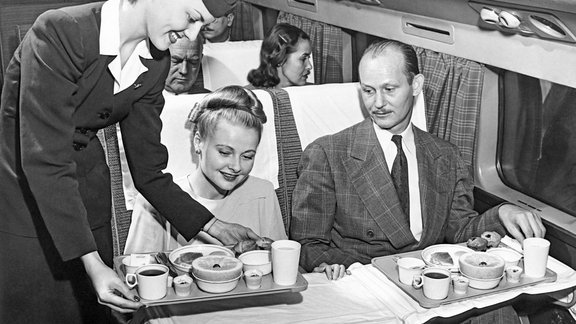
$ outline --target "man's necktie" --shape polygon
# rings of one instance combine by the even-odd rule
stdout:
[[[409,220],[410,216],[409,211],[409,199],[408,176],[408,168],[407,159],[403,151],[402,146],[402,136],[398,135],[392,135],[392,141],[397,145],[397,154],[395,159],[393,163],[391,174],[394,184],[397,193],[400,201],[401,206],[406,216]]]

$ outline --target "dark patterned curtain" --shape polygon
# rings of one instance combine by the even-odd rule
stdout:
[[[429,132],[458,146],[462,155],[473,175],[474,152],[481,101],[484,72],[483,65],[472,61],[450,55],[421,48],[415,47],[419,60],[419,67],[421,72],[425,77],[424,92],[425,96],[427,124]]]
[[[242,1],[238,1],[236,6],[234,10],[234,19],[231,30],[230,41],[240,41],[253,40],[257,39],[254,28],[253,13],[255,9],[252,4]]]
[[[342,66],[343,58],[343,51],[342,30],[338,27],[315,21],[288,13],[281,12],[277,18],[277,22],[288,23],[298,27],[303,30],[309,35],[312,42],[314,71],[315,84],[334,83],[339,83],[343,82]]]

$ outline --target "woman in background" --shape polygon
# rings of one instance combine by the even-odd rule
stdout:
[[[183,190],[213,213],[220,220],[237,223],[252,229],[258,235],[276,240],[287,239],[277,198],[271,182],[249,175],[252,169],[266,118],[260,101],[250,90],[237,86],[227,86],[207,95],[194,107],[189,116],[189,122],[194,125],[191,139],[197,162],[196,167],[189,175],[175,181]],[[187,240],[171,226],[170,222],[140,195],[136,199],[124,254],[172,250],[183,245],[194,244],[222,244],[217,240],[205,232],[201,232],[192,240]]]
[[[122,313],[131,312],[143,305],[112,268],[111,201],[110,176],[103,148],[96,136],[98,130],[119,122],[126,153],[136,188],[187,237],[192,238],[203,228],[228,245],[246,238],[260,238],[242,225],[223,223],[171,181],[173,177],[162,172],[167,162],[166,150],[160,143],[161,120],[160,116],[164,103],[162,92],[170,63],[168,46],[183,37],[195,39],[201,27],[230,9],[234,0],[110,0],[48,11],[38,17],[16,51],[6,71],[0,106],[0,264],[0,323],[105,323],[110,321],[110,310],[99,303]]]
[[[247,78],[250,83],[248,87],[252,89],[261,88],[282,88],[292,86],[300,86],[305,85],[309,74],[313,73],[310,59],[311,53],[311,42],[309,36],[302,30],[292,25],[284,23],[279,23],[273,27],[270,33],[263,41],[260,53],[260,64],[258,68],[250,71]]]

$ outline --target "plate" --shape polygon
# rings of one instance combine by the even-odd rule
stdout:
[[[460,256],[466,253],[471,252],[475,252],[471,249],[461,245],[445,244],[439,244],[428,247],[421,252],[421,257],[428,266],[440,267],[448,269],[453,272],[459,271],[459,264],[458,260]]]
[[[204,256],[209,255],[214,253],[218,253],[230,256],[235,257],[234,252],[227,248],[222,246],[209,244],[200,244],[196,245],[190,245],[181,247],[174,250],[169,254],[169,259],[172,264],[180,271],[187,272],[191,269],[192,265],[192,259],[188,262],[183,262],[180,258],[183,254],[188,253],[200,253]]]

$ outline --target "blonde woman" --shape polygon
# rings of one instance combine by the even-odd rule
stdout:
[[[251,91],[238,86],[228,86],[209,94],[195,106],[190,115],[189,120],[194,126],[192,136],[195,158],[198,162],[189,175],[175,181],[183,190],[213,213],[220,220],[237,223],[252,229],[258,235],[276,240],[288,238],[285,232],[279,205],[271,182],[249,175],[253,166],[261,136],[263,124],[267,121],[261,103]],[[193,240],[187,240],[156,210],[140,195],[136,203],[124,253],[172,250],[183,245],[199,243],[222,244],[218,240],[204,232],[200,232]]]

